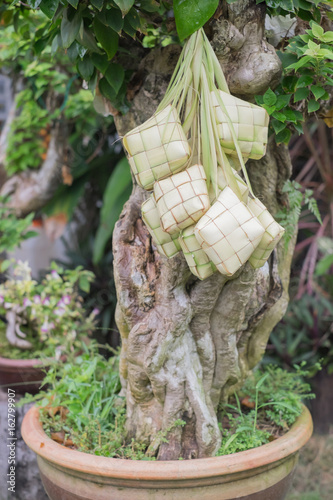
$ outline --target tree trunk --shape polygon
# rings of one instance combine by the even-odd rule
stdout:
[[[230,279],[217,273],[201,282],[191,274],[183,256],[179,255],[169,260],[159,255],[141,218],[140,206],[148,194],[135,184],[132,195],[126,204],[114,231],[114,272],[118,299],[116,319],[121,334],[122,344],[120,369],[124,396],[127,402],[127,435],[149,445],[149,452],[164,460],[169,459],[205,457],[215,455],[221,441],[216,414],[219,406],[244,380],[263,355],[270,332],[285,312],[288,300],[288,285],[293,243],[286,252],[283,242],[262,269],[253,270],[248,263]],[[263,40],[264,9],[250,0],[242,0],[226,7],[223,17],[212,21],[207,30],[227,77],[231,92],[249,97],[264,90],[278,79],[280,72],[280,63],[273,48]],[[180,51],[179,47],[172,46],[150,52],[143,60],[139,69],[143,77],[143,84],[133,101],[131,112],[115,121],[120,135],[149,118],[154,112],[163,95]],[[274,139],[269,142],[266,156],[261,161],[249,161],[247,165],[254,192],[273,214],[287,202],[281,190],[291,172],[291,164],[286,146],[276,146]],[[187,423],[182,427],[174,424],[177,419],[182,419]],[[166,432],[168,443],[161,439],[161,430]]]

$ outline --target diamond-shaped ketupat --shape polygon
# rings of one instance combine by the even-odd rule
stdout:
[[[165,232],[161,227],[159,213],[157,208],[155,198],[153,193],[141,206],[142,218],[160,254],[166,257],[170,258],[174,256],[179,253],[180,249],[180,245],[178,241],[178,234],[172,236]]]
[[[259,159],[265,155],[268,138],[268,134],[269,116],[265,109],[219,90],[219,94],[232,123],[240,150],[244,158]],[[220,105],[214,91],[211,95],[218,126],[218,132],[221,144],[226,154],[233,156],[237,156],[234,140],[231,132],[230,125],[225,112]]]
[[[195,236],[194,231],[194,225],[193,225],[183,230],[179,238],[179,241],[188,265],[192,273],[200,279],[202,280],[207,278],[212,275],[216,271],[216,267],[201,247]]]
[[[257,198],[248,200],[248,206],[252,212],[258,219],[265,230],[265,231],[259,244],[249,259],[249,263],[255,268],[259,268],[263,266],[268,259],[271,253],[282,237],[285,231],[283,227],[276,222],[263,203]]]
[[[123,143],[125,148],[128,153],[128,160],[136,180],[140,186],[147,190],[151,190],[155,181],[161,179],[165,178],[185,168],[190,155],[190,147],[183,130],[176,110],[169,105],[163,110],[155,114],[148,120],[125,135],[123,139]]]
[[[221,273],[230,276],[234,274],[249,258],[260,242],[265,230],[257,219],[243,202],[239,200],[231,188],[226,187],[219,196],[217,200],[196,225],[194,232],[196,237],[202,248]]]
[[[174,175],[166,179],[156,182],[154,186],[154,193],[161,219],[162,228],[167,232],[171,234],[179,233],[180,230],[192,225],[199,220],[202,215],[207,211],[210,205],[206,182],[206,177],[204,169],[202,165],[194,165],[184,171]]]

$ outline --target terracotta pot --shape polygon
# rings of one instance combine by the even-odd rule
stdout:
[[[22,436],[28,446],[36,453],[41,476],[46,492],[51,500],[204,500],[280,500],[284,499],[292,480],[293,473],[298,457],[298,451],[308,440],[312,433],[312,420],[309,412],[305,407],[302,414],[289,432],[275,441],[255,449],[222,457],[181,461],[138,461],[101,457],[72,450],[54,442],[45,434],[39,421],[38,409],[34,407],[25,415],[22,426]]]
[[[16,393],[23,394],[26,392],[34,394],[38,392],[45,374],[44,369],[37,367],[44,365],[43,361],[36,359],[18,360],[20,359],[11,359],[0,357],[0,385],[4,387],[5,391],[9,387],[13,389]]]

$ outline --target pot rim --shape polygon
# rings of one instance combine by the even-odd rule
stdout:
[[[39,420],[39,409],[35,406],[28,411],[23,420],[21,432],[25,442],[37,455],[59,467],[92,475],[133,480],[170,480],[170,476],[175,480],[214,477],[235,473],[261,467],[284,459],[298,451],[311,437],[313,426],[311,415],[305,405],[302,413],[288,432],[283,436],[274,441],[253,449],[225,456],[191,460],[157,461],[129,460],[98,456],[67,448],[55,442],[46,435]]]
[[[20,366],[18,367],[23,368],[39,368],[45,366],[46,363],[43,360],[35,358],[27,359],[14,359],[2,357],[0,355],[0,367],[8,367],[8,368]]]

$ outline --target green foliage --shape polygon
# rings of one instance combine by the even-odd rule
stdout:
[[[295,15],[303,20],[308,21],[314,19],[319,22],[321,18],[321,13],[320,8],[329,3],[328,1],[314,0],[256,0],[256,3],[259,4],[265,2],[267,7],[267,11],[268,15],[273,16],[279,16],[277,15],[285,16],[290,15],[293,17]]]
[[[289,303],[287,312],[283,319],[275,328],[271,334],[270,339],[270,343],[274,350],[270,355],[270,350],[266,356],[267,362],[277,362],[284,366],[292,367],[295,363],[299,363],[305,361],[314,365],[320,361],[327,367],[331,374],[333,370],[333,345],[332,338],[333,306],[332,301],[319,289],[312,295],[305,293],[299,298],[295,298]]]
[[[291,38],[286,48],[278,52],[283,65],[283,77],[281,82],[274,92],[269,88],[263,96],[256,96],[257,103],[264,107],[272,118],[271,123],[271,132],[275,132],[277,143],[288,143],[291,137],[292,131],[296,130],[299,134],[303,133],[302,124],[306,116],[319,110],[320,106],[319,100],[326,100],[330,98],[326,88],[333,85],[333,31],[324,32],[321,26],[312,20],[310,23],[311,29],[306,30],[306,34]]]
[[[288,180],[285,184],[282,191],[288,195],[289,202],[289,206],[285,207],[276,214],[276,217],[284,228],[285,230],[284,238],[286,249],[295,232],[301,212],[303,206],[312,212],[320,223],[322,224],[321,216],[315,199],[313,197],[313,190],[306,189],[303,195],[301,190],[302,186],[296,182]]]
[[[134,440],[126,441],[125,417],[125,402],[119,394],[121,388],[119,373],[119,355],[112,356],[107,360],[97,352],[97,344],[91,343],[89,347],[82,345],[84,353],[75,357],[71,356],[66,363],[52,363],[43,381],[48,388],[35,396],[26,396],[23,403],[35,401],[40,408],[40,416],[45,431],[51,437],[54,432],[65,432],[64,441],[70,438],[79,451],[103,456],[139,460],[155,460],[148,453],[147,444],[138,442]],[[165,442],[167,433],[175,427],[184,425],[185,421],[177,420],[169,428],[158,433],[156,437],[160,442]]]
[[[15,216],[15,211],[8,206],[9,199],[8,197],[0,196],[0,253],[10,251],[19,246],[21,242],[36,235],[34,231],[29,231],[29,228],[35,215],[32,213],[25,217],[20,219]],[[1,269],[0,270],[5,271],[6,269],[3,262]]]
[[[104,193],[103,202],[100,217],[100,224],[97,231],[93,254],[93,263],[98,265],[104,253],[105,247],[111,236],[116,222],[117,221],[124,204],[128,200],[132,187],[132,182],[129,164],[125,157],[119,161],[110,177]]]
[[[222,411],[223,421],[229,424],[222,429],[222,445],[217,454],[219,456],[248,450],[265,444],[272,440],[272,436],[268,429],[277,426],[287,431],[302,411],[302,401],[313,398],[310,385],[303,381],[310,374],[303,364],[294,366],[295,372],[289,372],[273,365],[268,365],[261,369],[256,370],[247,380],[239,393],[234,395],[234,404],[227,405]],[[253,409],[245,411],[241,407],[240,398],[247,398],[249,407],[253,405]],[[264,425],[266,429],[258,427],[259,422]]]
[[[177,30],[181,42],[203,26],[214,14],[219,4],[218,0],[205,0],[204,2],[201,0],[173,0],[173,6]]]
[[[0,316],[5,317],[8,310],[16,310],[17,325],[22,325],[22,330],[26,335],[26,340],[31,342],[31,349],[24,352],[19,357],[27,358],[40,356],[41,352],[46,356],[52,356],[70,352],[77,344],[81,345],[82,340],[93,331],[95,324],[95,318],[97,311],[93,311],[88,315],[82,306],[82,299],[79,294],[79,289],[88,294],[90,288],[90,284],[94,277],[90,271],[84,270],[81,265],[72,270],[65,270],[52,262],[51,270],[40,283],[32,279],[31,270],[27,263],[18,261],[14,268],[13,276],[0,285]],[[17,352],[12,352],[10,344],[2,337],[1,351],[7,350],[9,357],[17,356]],[[7,325],[1,323],[0,327],[4,332]]]

